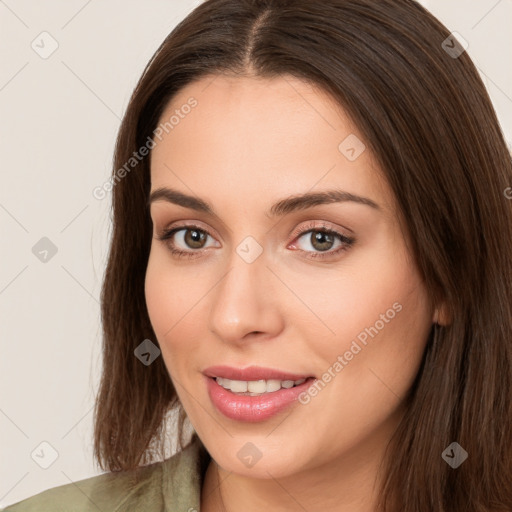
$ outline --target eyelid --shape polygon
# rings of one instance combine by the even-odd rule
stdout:
[[[203,226],[201,222],[195,221],[178,221],[178,224],[171,224],[161,229],[157,234],[157,239],[167,242],[176,235],[177,232],[191,230],[196,229],[199,231],[204,232],[206,236],[214,240],[218,243],[216,236],[212,234],[210,229]],[[206,249],[200,249],[196,250],[188,249],[188,252],[200,253],[199,252]]]
[[[213,238],[223,238],[216,234],[217,232],[202,222],[195,220],[183,220],[170,223],[165,226],[159,231],[164,234],[181,228],[183,229],[187,228],[191,229],[196,228],[199,230],[204,231],[205,233]]]
[[[321,220],[315,220],[311,221],[307,221],[305,226],[303,222],[291,232],[290,236],[294,238],[298,236],[302,236],[307,233],[311,231],[317,230],[322,231],[333,231],[338,233],[342,235],[348,239],[352,237],[353,232],[351,229],[341,226],[338,227],[337,225]],[[342,231],[347,231],[351,233],[351,235],[346,234]]]

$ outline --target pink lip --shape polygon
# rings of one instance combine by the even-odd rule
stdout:
[[[209,396],[216,409],[229,419],[252,423],[266,420],[284,410],[296,402],[300,394],[306,391],[311,384],[317,380],[313,377],[308,378],[305,382],[297,386],[288,389],[284,388],[274,392],[266,393],[260,396],[238,395],[224,388],[218,384],[214,378],[205,376],[206,384]],[[256,379],[246,379],[249,380],[258,380]]]
[[[304,374],[294,374],[278,370],[256,366],[251,366],[243,369],[225,366],[213,366],[204,370],[203,373],[208,377],[220,377],[232,380],[252,381],[255,380],[268,380],[272,379],[279,380],[291,380],[295,381],[303,378],[306,379],[312,375]]]

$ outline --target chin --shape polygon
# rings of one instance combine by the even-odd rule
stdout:
[[[256,436],[232,437],[222,445],[214,443],[215,449],[208,451],[221,468],[227,471],[251,478],[265,479],[286,477],[302,470],[305,462],[297,456],[298,448],[288,445],[284,447],[281,442],[277,445],[264,437],[260,439]],[[301,446],[302,455],[304,453],[304,442],[298,442],[296,446]]]

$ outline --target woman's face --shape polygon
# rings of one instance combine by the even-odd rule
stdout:
[[[322,92],[291,76],[272,79],[208,77],[182,89],[162,115],[166,127],[159,130],[151,158],[151,192],[166,188],[209,204],[211,210],[193,208],[193,201],[172,202],[173,193],[154,195],[151,207],[154,234],[147,271],[145,291],[150,319],[169,374],[190,420],[212,457],[226,470],[253,477],[284,476],[325,465],[346,463],[354,470],[380,454],[403,412],[403,401],[417,374],[432,320],[432,313],[424,285],[407,249],[395,210],[394,198],[360,132],[338,106]],[[323,200],[304,202],[299,196],[330,192]],[[165,241],[156,237],[174,228],[180,228]],[[172,253],[171,248],[187,253],[183,257]],[[259,371],[237,372],[255,366]]]

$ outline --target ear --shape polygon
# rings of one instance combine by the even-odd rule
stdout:
[[[449,308],[445,301],[441,301],[435,309],[433,313],[432,322],[444,326],[450,325],[452,322],[452,316]]]

